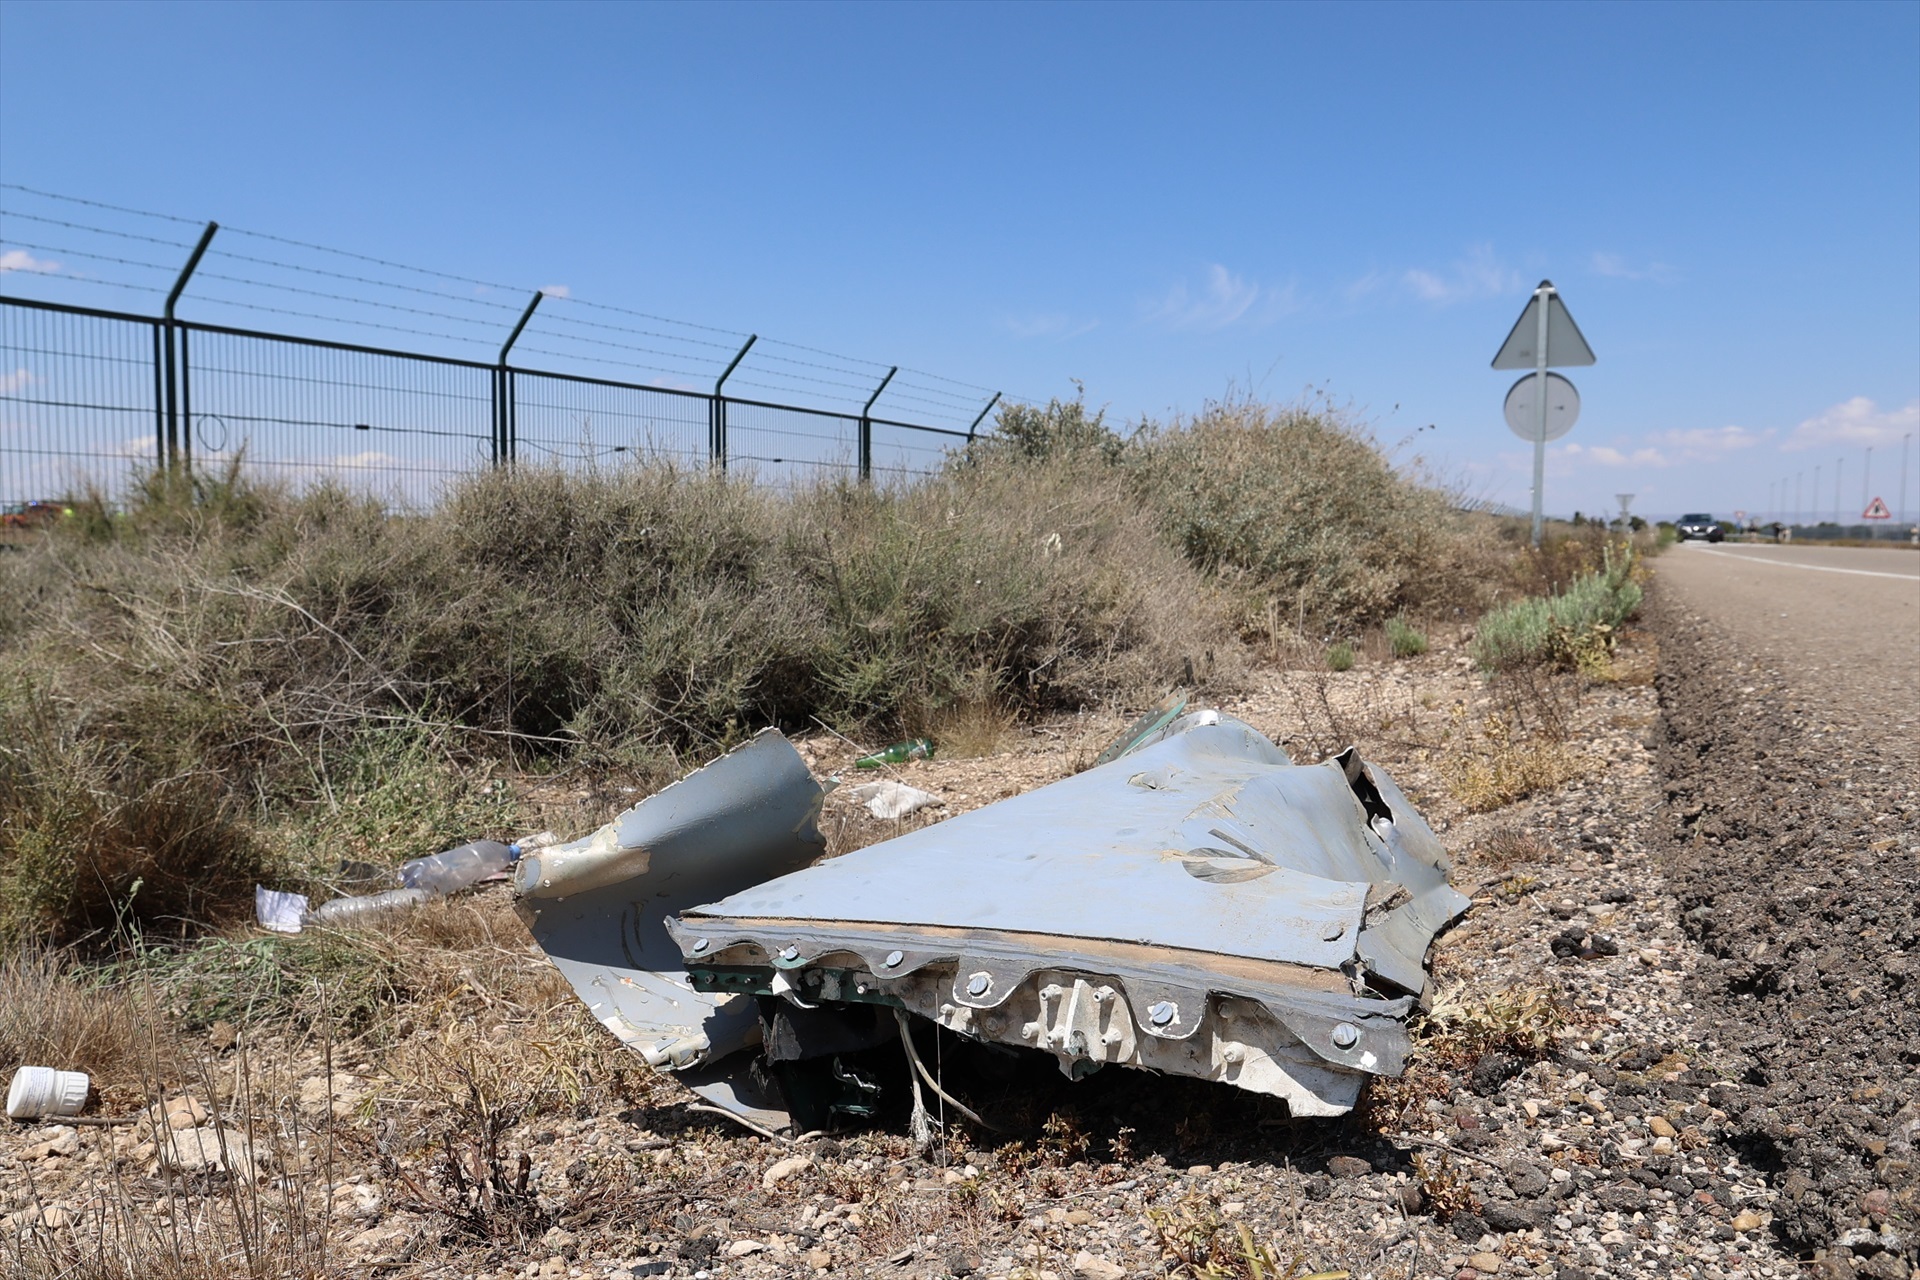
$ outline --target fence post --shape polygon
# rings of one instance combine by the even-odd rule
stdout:
[[[870,412],[873,406],[897,372],[899,366],[893,366],[863,406],[859,422],[858,463],[859,478],[864,482],[871,480],[872,457]]]
[[[1002,393],[996,391],[983,409],[970,425],[967,434],[969,445],[973,442],[977,428],[1001,398]]]
[[[515,461],[517,451],[513,404],[513,375],[506,363],[510,352],[530,320],[545,294],[543,290],[535,292],[500,350],[495,372],[495,464]]]
[[[724,471],[727,465],[726,414],[726,403],[723,392],[724,384],[744,358],[757,340],[757,334],[750,334],[747,340],[729,363],[716,382],[713,398],[710,404],[710,461]]]
[[[151,324],[152,331],[155,423],[156,435],[156,467],[164,470],[168,463],[167,410],[164,389],[164,360],[162,338],[164,327],[160,322],[154,320]]]
[[[175,306],[218,230],[218,223],[210,221],[207,225],[166,299],[163,312],[165,333],[165,370],[166,462],[169,470],[178,464],[181,437],[179,427],[180,419],[176,401]]]

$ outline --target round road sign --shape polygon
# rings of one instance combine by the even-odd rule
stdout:
[[[1544,441],[1556,440],[1568,434],[1579,416],[1580,402],[1578,393],[1569,379],[1550,371],[1547,375],[1547,417]],[[1507,395],[1504,408],[1505,418],[1513,433],[1524,440],[1534,441],[1538,434],[1538,413],[1537,386],[1540,375],[1532,372],[1516,382]]]

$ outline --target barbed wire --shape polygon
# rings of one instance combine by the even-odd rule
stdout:
[[[4,237],[0,237],[0,244],[10,244],[17,247],[71,258],[76,257],[128,266],[173,272],[179,269],[175,266],[121,258],[65,247],[48,245]],[[52,274],[49,272],[33,272],[30,274]]]
[[[190,250],[192,246],[191,242],[184,242],[88,225],[0,207],[0,218],[12,217],[54,226],[114,237]]]
[[[390,268],[487,288],[508,291],[532,292],[511,286],[409,265],[351,251],[338,249],[273,234],[236,227],[222,227],[236,235],[248,236],[318,252],[331,254]]]
[[[345,324],[417,336],[434,338],[465,344],[472,344],[481,341],[470,335],[462,336],[387,324],[369,320],[351,319],[223,298],[203,296],[196,297],[199,302],[314,320],[332,324]]]
[[[670,360],[705,359],[697,353],[608,340],[572,331],[579,328],[732,354],[746,337],[745,333],[563,294],[546,295],[562,307],[550,306],[536,316],[533,328],[568,345],[581,344]],[[807,397],[845,393],[863,403],[879,385],[886,363],[778,338],[762,338],[751,348],[741,372],[760,380],[729,383]],[[378,291],[396,291],[449,304],[512,314],[521,304],[235,249],[227,242],[213,245],[208,266],[231,260],[299,276],[315,276]],[[178,266],[23,240],[10,242],[38,252],[141,270],[179,271],[192,242],[33,213],[12,205],[0,209],[0,218],[10,217],[90,235],[168,247],[184,254]],[[973,418],[993,389],[911,367],[896,368],[881,397],[884,402],[911,404],[941,414]],[[431,320],[459,327],[484,327],[493,322],[468,315],[219,270],[203,269],[195,277],[275,294],[281,293]],[[523,288],[244,227],[221,226],[229,236],[282,245],[428,279],[505,292],[533,292]],[[227,297],[193,293],[197,303],[466,344],[482,341],[479,337]],[[5,182],[0,189],[66,204],[193,227],[199,220]],[[669,365],[597,357],[580,352],[524,346],[517,349],[561,359],[653,372],[702,381],[714,376]],[[80,284],[154,292],[164,287],[67,272],[54,277]],[[640,328],[577,315],[580,310],[635,318],[662,328]],[[1030,397],[1002,396],[1007,402],[1033,401]],[[728,342],[698,337],[693,333],[717,335]]]
[[[695,373],[663,366],[644,365],[631,361],[620,361],[568,352],[559,352],[531,346],[520,346],[517,350],[621,368],[660,373],[704,381],[711,378],[711,373]],[[545,371],[531,370],[520,370],[519,372],[538,374]]]
[[[14,183],[0,182],[0,189],[13,190],[45,198],[118,212],[193,225],[201,225],[197,220],[174,215],[140,209],[50,192]]]

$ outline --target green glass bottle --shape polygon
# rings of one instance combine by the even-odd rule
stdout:
[[[881,767],[885,765],[900,764],[911,760],[932,758],[934,751],[934,742],[928,738],[919,738],[896,743],[878,752],[862,757],[854,762],[857,768],[868,769]]]

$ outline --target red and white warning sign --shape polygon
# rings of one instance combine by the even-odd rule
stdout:
[[[1864,511],[1861,518],[1869,520],[1883,520],[1891,518],[1891,513],[1882,498],[1875,496]]]

